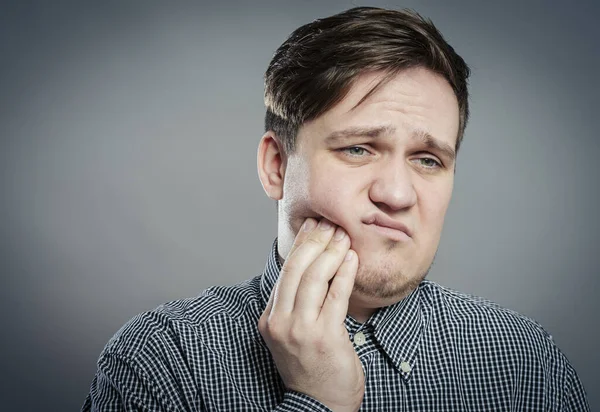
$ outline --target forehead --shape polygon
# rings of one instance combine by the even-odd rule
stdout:
[[[299,138],[303,131],[308,132],[313,136],[324,136],[346,127],[394,126],[399,138],[416,130],[423,131],[454,147],[459,127],[459,112],[457,99],[451,87],[444,77],[424,68],[412,68],[401,71],[379,86],[375,92],[364,98],[373,88],[385,78],[386,74],[379,72],[360,75],[355,81],[344,99],[318,118],[304,124],[299,131]]]

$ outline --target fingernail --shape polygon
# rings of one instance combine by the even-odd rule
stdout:
[[[353,257],[354,253],[352,250],[348,250],[348,251],[346,255],[344,260],[346,261],[350,261]]]
[[[342,228],[338,227],[336,230],[334,237],[334,239],[339,241],[340,240],[344,238],[345,234],[344,230]]]
[[[324,219],[320,221],[319,225],[322,231],[323,230],[327,230],[332,228],[333,227],[331,223],[328,221]]]
[[[316,226],[316,222],[314,219],[308,218],[303,225],[303,230],[306,232],[313,230]]]

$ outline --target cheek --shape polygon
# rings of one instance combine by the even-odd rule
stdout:
[[[421,212],[420,220],[422,225],[426,228],[425,233],[431,233],[434,238],[439,238],[441,234],[442,229],[446,212],[450,201],[452,190],[452,186],[445,186],[435,190],[430,190],[423,193],[419,197],[420,201],[420,205],[419,209]]]
[[[336,173],[335,168],[325,167],[326,162],[312,162],[318,167],[311,167],[306,163],[298,162],[291,165],[288,171],[284,185],[284,196],[282,203],[289,222],[295,231],[299,228],[307,217],[320,218],[324,217],[336,224],[345,227],[350,220],[349,216],[348,205],[352,204],[352,179],[342,173]]]
[[[356,205],[358,205],[360,188],[363,183],[360,174],[354,172],[346,167],[341,167],[330,159],[322,159],[313,163],[316,167],[312,167],[308,175],[308,193],[311,203],[311,207],[315,213],[328,219],[348,231],[352,231],[356,218]]]
[[[351,186],[343,183],[344,181],[329,175],[325,174],[320,176],[331,176],[330,178],[313,179],[309,187],[309,196],[313,210],[318,214],[326,218],[339,225],[343,225],[345,221],[345,214],[348,214],[348,206],[352,197]]]

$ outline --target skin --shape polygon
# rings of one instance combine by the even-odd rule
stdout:
[[[443,77],[424,68],[412,68],[400,72],[359,105],[360,101],[384,74],[370,73],[359,76],[344,99],[317,119],[304,123],[298,131],[296,150],[288,155],[272,131],[264,134],[259,145],[258,156],[259,178],[268,197],[279,201],[278,252],[284,264],[270,301],[259,323],[259,330],[267,342],[286,387],[313,396],[334,410],[357,410],[364,394],[364,374],[342,322],[347,314],[364,323],[377,308],[396,303],[412,291],[426,275],[432,263],[440,240],[445,214],[451,198],[454,178],[454,150],[458,129],[458,103],[451,87]],[[369,225],[367,219],[376,213],[406,226],[410,236],[401,242]],[[300,229],[307,220],[333,223],[331,229],[304,232]],[[352,128],[363,130],[343,139],[327,139],[334,133]],[[332,240],[335,227],[346,234],[342,242]],[[350,265],[343,259],[347,250],[353,251]],[[437,144],[433,147],[420,137],[425,135]]]
[[[290,257],[283,266],[277,284],[273,289],[267,306],[258,323],[259,330],[269,348],[286,389],[306,394],[318,400],[334,411],[356,411],[361,404],[364,394],[364,375],[361,363],[349,339],[348,333],[343,325],[358,266],[357,254],[350,250],[350,240],[344,230],[336,227],[323,218],[318,225],[315,219],[307,219],[303,228],[298,234],[290,252]]]

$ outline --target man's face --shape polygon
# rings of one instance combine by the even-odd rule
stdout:
[[[359,77],[346,97],[334,107],[318,118],[302,125],[298,133],[296,150],[287,160],[279,212],[279,254],[285,258],[302,223],[308,217],[326,218],[347,231],[351,241],[351,248],[358,253],[359,263],[351,304],[375,308],[395,303],[418,284],[429,270],[438,246],[445,214],[451,197],[454,175],[454,150],[458,129],[458,103],[451,87],[443,77],[423,68],[403,70],[358,106],[359,102],[384,74],[380,73],[369,74]],[[404,224],[410,236],[406,236],[400,231],[380,228],[394,222]],[[371,224],[376,217],[381,225]]]

